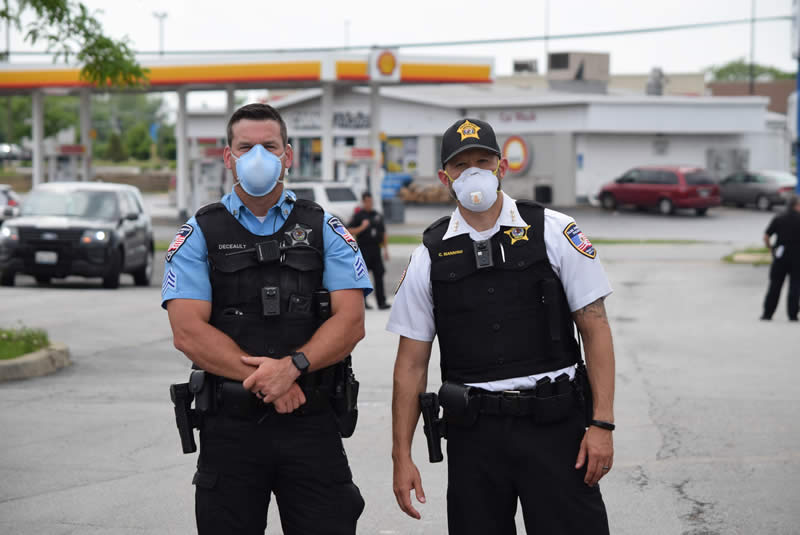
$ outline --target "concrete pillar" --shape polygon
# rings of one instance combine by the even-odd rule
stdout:
[[[235,90],[234,86],[230,85],[226,85],[225,89],[226,93],[226,121],[228,120],[235,110]]]
[[[383,212],[382,191],[382,187],[383,171],[381,167],[380,112],[380,97],[378,84],[370,84],[370,125],[369,146],[372,148],[374,157],[370,166],[369,189],[373,196],[374,204],[374,209],[379,212]]]
[[[33,139],[32,162],[32,186],[36,186],[44,181],[44,163],[43,159],[44,147],[44,96],[41,90],[35,90],[32,95],[32,133]]]
[[[331,180],[335,179],[334,170],[333,117],[334,113],[334,88],[332,84],[328,83],[322,85],[321,113],[320,111],[321,131],[322,169],[321,180]]]
[[[553,134],[554,144],[554,168],[552,190],[552,205],[557,206],[573,206],[577,204],[576,193],[576,153],[574,136],[572,132],[561,132]]]
[[[81,140],[81,144],[86,148],[82,158],[81,180],[86,181],[90,181],[92,177],[91,165],[92,161],[92,140],[90,135],[91,127],[91,91],[85,88],[80,91],[80,110],[79,114],[80,120]]]
[[[188,219],[188,194],[189,166],[186,117],[187,111],[187,90],[181,87],[178,91],[178,107],[176,121],[177,168],[176,171],[176,194],[178,213],[179,220],[184,220]]]
[[[235,89],[233,85],[226,85],[226,110],[225,125],[234,112],[236,107],[235,98]],[[223,182],[222,187],[223,193],[231,190],[233,186],[233,175],[231,170],[225,168],[223,171]],[[227,132],[225,132],[226,140],[227,145]]]

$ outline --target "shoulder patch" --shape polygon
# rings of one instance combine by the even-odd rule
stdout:
[[[408,263],[403,271],[394,291],[394,295],[398,295],[397,294],[406,276],[409,267],[413,257],[413,255],[409,259]]]
[[[186,239],[190,236],[193,231],[193,227],[188,224],[184,224],[179,230],[175,237],[169,246],[165,258],[169,263],[173,257],[185,242]]]
[[[576,223],[572,222],[564,229],[563,233],[573,247],[580,253],[592,259],[596,257],[597,253],[587,236],[577,227]]]
[[[356,241],[347,229],[337,217],[331,217],[327,222],[333,231],[337,234],[351,247],[354,252],[358,253],[358,246]]]

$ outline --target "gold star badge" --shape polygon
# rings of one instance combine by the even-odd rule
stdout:
[[[461,136],[461,142],[468,138],[480,139],[478,133],[481,127],[478,126],[472,123],[468,120],[460,125],[457,131]]]
[[[518,241],[528,241],[527,232],[531,225],[528,225],[524,227],[518,227],[512,228],[504,232],[507,236],[508,235],[511,241],[511,245],[513,245]]]

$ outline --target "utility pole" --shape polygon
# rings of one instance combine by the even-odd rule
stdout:
[[[350,19],[346,19],[344,22],[344,44],[345,48],[349,48],[350,42],[349,36],[350,34],[350,23],[351,23]]]
[[[749,77],[749,93],[751,96],[755,94],[755,90],[754,85],[755,81],[754,66],[755,60],[754,56],[755,44],[755,25],[756,5],[755,0],[751,0],[750,38],[750,54]]]
[[[168,13],[164,11],[160,12],[153,12],[153,16],[157,18],[159,23],[159,55],[163,57],[164,51],[164,20],[168,15]]]
[[[549,0],[545,0],[544,31],[544,65],[543,74],[549,72],[549,49],[548,45],[549,29]]]

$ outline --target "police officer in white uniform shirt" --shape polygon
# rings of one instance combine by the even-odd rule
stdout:
[[[438,398],[444,410],[447,443],[448,475],[447,503],[449,534],[516,534],[514,517],[519,499],[528,534],[608,534],[608,521],[598,482],[613,466],[614,353],[604,300],[612,291],[594,247],[572,218],[529,201],[516,201],[501,191],[500,183],[508,169],[490,125],[477,119],[461,119],[444,132],[439,178],[457,199],[459,205],[449,218],[442,218],[427,229],[400,282],[387,328],[400,336],[394,373],[393,434],[394,492],[400,509],[413,518],[421,518],[411,499],[412,490],[418,502],[426,503],[420,473],[411,456],[411,442],[420,414],[419,394],[424,393],[433,338],[439,337],[443,385]],[[582,361],[575,325],[583,342],[586,364]]]

